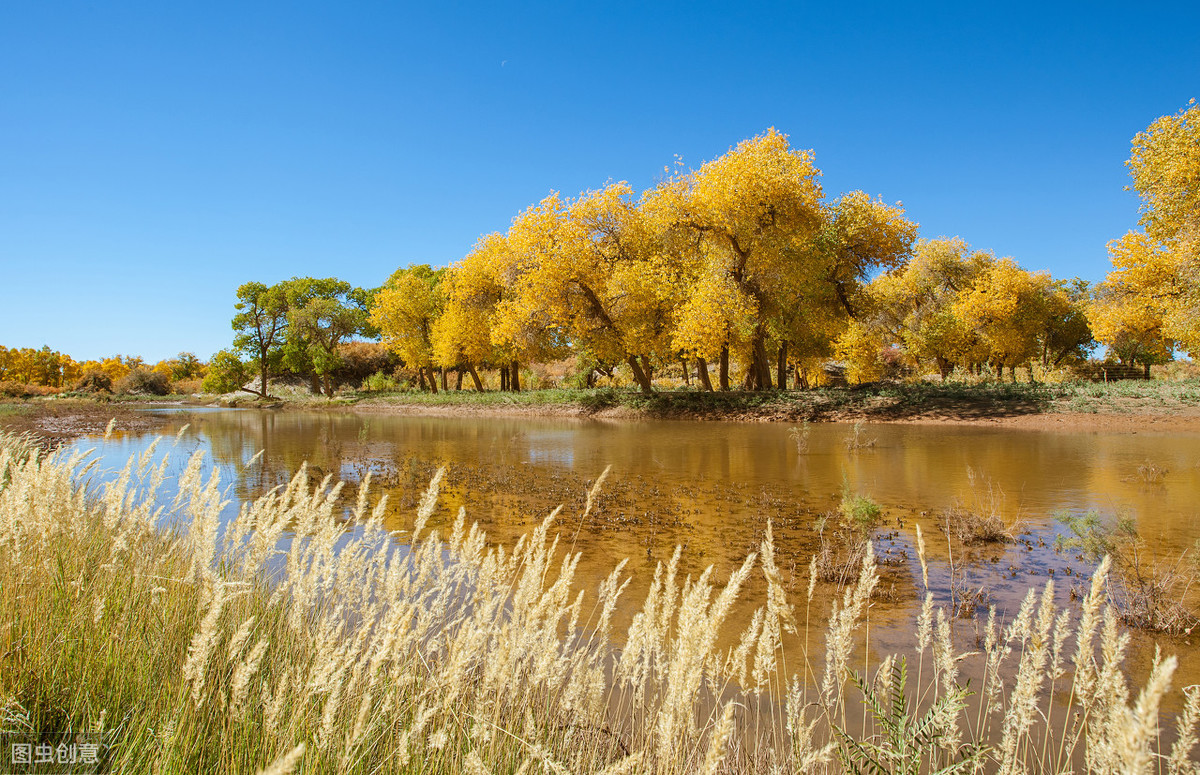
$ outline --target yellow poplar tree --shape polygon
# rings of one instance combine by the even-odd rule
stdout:
[[[385,286],[376,294],[370,309],[370,321],[379,330],[383,342],[410,367],[416,367],[423,384],[427,375],[432,392],[437,393],[437,380],[434,373],[432,337],[435,323],[441,312],[443,302],[439,284],[441,272],[433,270],[427,265],[419,265],[395,272]]]
[[[680,319],[676,346],[697,353],[720,352],[722,388],[728,388],[727,363],[731,346],[737,347],[739,359],[747,365],[747,385],[757,388],[772,387],[767,347],[770,315],[783,303],[782,295],[793,276],[820,276],[810,270],[811,240],[823,226],[822,191],[810,151],[792,151],[785,136],[772,129],[765,134],[742,142],[723,156],[663,185],[651,195],[651,206],[658,211],[674,211],[674,225],[695,235],[705,245],[700,255],[704,262]],[[704,314],[703,309],[732,302],[750,315],[740,324],[721,331],[709,322],[690,319]],[[750,329],[745,342],[738,341],[737,332]],[[707,341],[696,338],[702,332],[715,337]]]
[[[1052,281],[1048,273],[1031,273],[1023,269],[1010,257],[989,262],[968,292],[961,294],[955,304],[955,312],[978,336],[988,352],[988,360],[999,370],[1007,366],[1015,382],[1015,366],[1026,364],[1041,353],[1041,338],[1047,329],[1053,291]]]
[[[1200,232],[1200,106],[1194,101],[1174,115],[1160,117],[1134,138],[1128,165],[1135,189],[1141,197],[1143,234],[1132,232],[1109,246],[1115,270],[1102,285],[1093,316],[1104,333],[1097,336],[1108,345],[1118,347],[1130,337],[1140,338],[1148,358],[1155,356],[1153,316],[1161,314],[1161,336],[1194,354],[1200,353]],[[1109,317],[1122,311],[1131,317],[1124,325]]]
[[[1169,334],[1167,321],[1170,293],[1164,293],[1164,283],[1171,283],[1176,276],[1176,259],[1161,245],[1142,232],[1129,232],[1122,239],[1109,242],[1108,251],[1114,268],[1098,286],[1087,313],[1095,337],[1123,362],[1143,364],[1148,378],[1151,365],[1171,360],[1175,344],[1174,338]]]
[[[873,323],[888,342],[900,345],[914,365],[932,362],[944,380],[956,365],[970,365],[970,357],[979,344],[975,332],[959,314],[955,304],[959,297],[973,288],[976,279],[993,259],[983,251],[972,251],[962,238],[942,238],[918,241],[908,263],[899,269],[882,274],[871,282],[867,292],[873,303]]]

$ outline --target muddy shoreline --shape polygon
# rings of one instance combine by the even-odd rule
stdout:
[[[626,421],[662,419],[729,422],[855,422],[969,426],[1040,430],[1095,431],[1129,433],[1200,432],[1200,405],[1145,407],[1112,406],[1088,411],[1071,411],[1054,407],[1031,407],[1026,404],[943,400],[915,406],[873,398],[854,406],[828,407],[793,404],[767,404],[756,407],[732,407],[662,406],[647,408],[624,406],[589,407],[578,403],[430,404],[373,398],[352,403],[280,402],[265,404],[237,402],[237,406],[268,408],[274,411],[349,411],[366,415],[403,415],[441,417],[563,418]],[[149,432],[168,422],[168,415],[145,411],[154,407],[183,406],[184,402],[106,402],[82,400],[30,400],[6,404],[0,415],[0,430],[33,435],[48,449],[82,436],[103,433],[111,419],[117,432]],[[196,406],[221,406],[213,402]]]
[[[1011,407],[935,406],[904,410],[887,407],[860,407],[828,411],[802,412],[774,406],[748,409],[699,411],[695,410],[655,411],[619,406],[596,409],[570,404],[516,405],[436,405],[370,400],[340,408],[364,414],[407,415],[441,417],[519,417],[591,419],[629,421],[659,419],[732,422],[852,422],[999,427],[1019,429],[1124,432],[1200,432],[1200,407],[1186,406],[1157,411],[1140,411],[1117,407],[1110,411],[1016,410]]]
[[[12,433],[27,434],[38,440],[44,448],[51,449],[79,437],[104,433],[111,420],[114,432],[127,432],[138,433],[151,431],[165,424],[170,419],[167,415],[144,411],[148,407],[170,405],[159,403],[111,403],[83,400],[32,400],[5,405],[6,412],[0,414],[0,430]]]

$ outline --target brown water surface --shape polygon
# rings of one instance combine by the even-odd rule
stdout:
[[[173,433],[188,422],[182,444],[209,451],[238,500],[251,499],[289,478],[305,460],[317,478],[329,474],[354,486],[370,471],[373,493],[389,495],[389,528],[410,528],[417,500],[437,467],[447,467],[440,508],[430,526],[446,528],[462,505],[495,542],[510,545],[561,504],[558,529],[564,547],[584,553],[578,573],[580,588],[594,588],[619,560],[629,558],[625,621],[640,604],[657,564],[682,545],[682,568],[693,575],[711,563],[724,577],[760,544],[768,519],[774,524],[778,558],[803,616],[808,561],[817,546],[816,519],[837,507],[845,490],[868,495],[882,506],[885,526],[876,533],[876,550],[885,564],[881,595],[872,612],[872,649],[886,652],[910,647],[922,576],[913,551],[913,526],[920,522],[930,545],[932,588],[940,604],[950,599],[950,555],[936,525],[944,510],[957,505],[1001,514],[1017,541],[954,551],[957,570],[971,589],[981,588],[1001,614],[1014,612],[1028,589],[1054,577],[1064,605],[1094,567],[1076,551],[1055,551],[1056,512],[1134,516],[1149,555],[1171,561],[1200,541],[1200,436],[1196,433],[1041,431],[955,426],[818,424],[795,429],[786,425],[672,421],[615,422],[550,419],[409,417],[350,413],[228,410],[180,413],[163,432]],[[1131,662],[1137,674],[1157,642],[1183,657],[1176,684],[1200,682],[1200,655],[1192,637],[1137,636]],[[149,437],[126,436],[101,447],[107,461],[143,449]],[[814,643],[837,589],[822,584],[813,605]],[[607,466],[613,467],[591,516],[581,521],[587,489]],[[969,646],[980,626],[978,619],[958,619],[959,638]],[[749,617],[763,588],[756,581],[737,617]],[[261,462],[245,465],[261,449]]]

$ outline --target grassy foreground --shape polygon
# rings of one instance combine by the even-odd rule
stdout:
[[[381,527],[384,502],[369,511],[364,488],[348,526],[334,507],[341,486],[309,482],[302,469],[290,483],[247,505],[223,532],[218,523],[223,491],[217,478],[201,478],[199,456],[190,459],[173,500],[161,501],[165,466],[151,467],[149,452],[103,488],[88,483],[84,459],[45,456],[15,436],[0,439],[0,705],[5,738],[37,740],[86,732],[102,742],[102,770],[114,772],[316,772],[623,773],[1000,771],[1005,772],[1197,772],[1191,758],[1200,711],[1200,687],[1188,688],[1176,729],[1160,728],[1160,702],[1170,689],[1174,657],[1157,661],[1145,687],[1132,698],[1121,666],[1128,640],[1105,601],[1105,561],[1077,610],[1056,609],[1051,587],[1031,592],[1011,623],[990,617],[979,652],[955,653],[947,618],[927,594],[910,653],[887,658],[860,675],[853,655],[867,628],[871,594],[878,580],[872,552],[834,610],[823,638],[812,633],[813,657],[798,675],[784,675],[780,657],[784,639],[809,640],[782,585],[769,529],[761,547],[722,585],[708,573],[680,580],[674,561],[660,565],[640,612],[615,649],[610,621],[623,585],[621,566],[598,588],[577,596],[570,590],[578,555],[558,561],[551,517],[512,549],[492,548],[462,513],[446,537],[424,529],[438,493],[438,474],[401,542]],[[733,648],[718,649],[718,635],[750,573],[763,573],[769,593]],[[959,677],[967,660],[977,661],[983,684],[968,693]]]

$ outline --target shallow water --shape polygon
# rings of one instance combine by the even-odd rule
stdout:
[[[959,551],[954,564],[972,589],[982,587],[1001,614],[1013,613],[1031,585],[1040,587],[1053,572],[1062,603],[1067,604],[1072,586],[1082,588],[1093,566],[1075,551],[1055,551],[1055,537],[1064,532],[1054,515],[1095,510],[1104,517],[1133,516],[1150,555],[1173,560],[1200,540],[1200,434],[1045,431],[934,425],[861,425],[817,424],[793,431],[788,425],[674,421],[624,422],[545,419],[408,417],[349,413],[230,410],[178,413],[160,433],[170,436],[187,424],[173,458],[179,471],[191,450],[203,450],[231,485],[229,510],[286,480],[307,460],[313,476],[347,480],[346,506],[354,503],[353,487],[370,471],[373,494],[389,494],[388,528],[409,528],[418,498],[438,466],[448,468],[439,509],[430,526],[447,526],[461,505],[499,543],[510,545],[561,503],[558,527],[563,546],[584,553],[578,573],[581,588],[593,588],[620,559],[629,558],[626,621],[643,597],[656,564],[682,545],[684,572],[695,573],[712,563],[724,577],[757,547],[769,519],[774,525],[778,560],[803,615],[808,561],[817,545],[816,518],[838,506],[844,489],[868,495],[883,507],[885,526],[876,533],[878,554],[885,563],[882,597],[872,610],[872,650],[891,651],[910,646],[921,578],[913,547],[914,524],[921,523],[931,554],[931,587],[942,605],[950,599],[950,555],[936,525],[942,510],[958,505],[1002,514],[1018,541]],[[1131,661],[1136,675],[1158,642],[1182,658],[1176,685],[1200,682],[1200,653],[1189,638],[1138,636]],[[96,447],[106,469],[119,468],[130,454],[145,449],[152,435],[116,435],[108,441],[81,439],[76,448]],[[820,584],[812,613],[815,644],[835,588]],[[598,474],[613,466],[591,517],[581,522],[586,492]],[[762,587],[752,584],[738,618],[750,616]],[[979,620],[957,620],[963,642],[973,642]],[[261,461],[245,465],[260,450]]]

